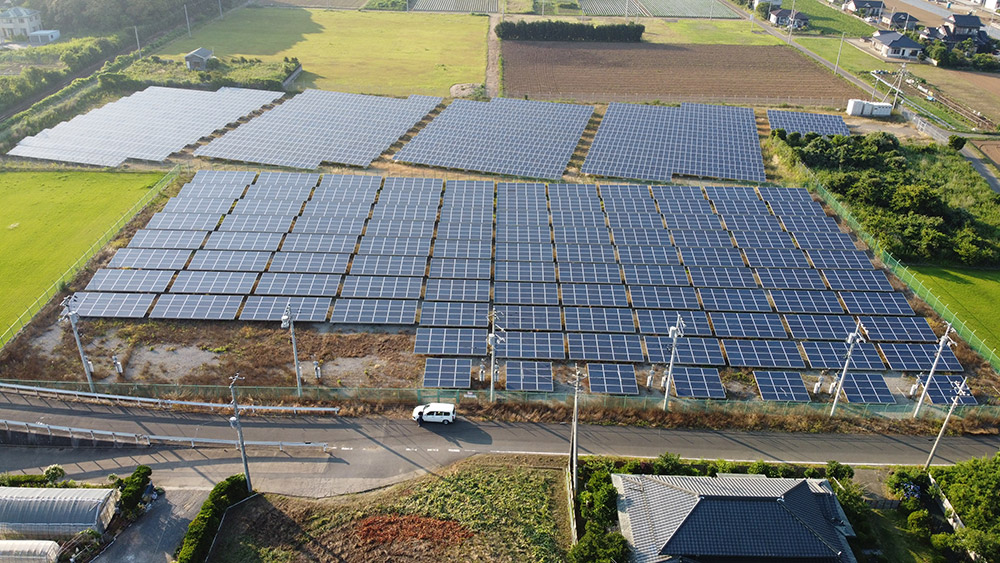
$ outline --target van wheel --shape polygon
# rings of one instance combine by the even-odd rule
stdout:
[[[441,422],[445,425],[451,424],[449,423],[451,422],[447,419],[446,419]]]

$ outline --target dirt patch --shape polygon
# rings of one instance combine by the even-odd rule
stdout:
[[[756,103],[782,103],[844,107],[848,98],[860,96],[862,92],[787,46],[682,45],[505,41],[502,45],[504,66],[504,92],[506,96],[587,101],[682,101]],[[591,72],[595,68],[603,69],[599,73]]]
[[[1000,168],[1000,141],[975,141],[974,144],[989,160],[994,166]]]
[[[429,543],[433,545],[448,545],[457,544],[473,536],[472,532],[456,522],[412,515],[382,515],[365,518],[354,525],[354,533],[361,543],[372,546],[416,541]]]
[[[476,90],[480,85],[472,83],[465,83],[463,84],[456,84],[450,87],[450,96],[457,98],[473,96]]]

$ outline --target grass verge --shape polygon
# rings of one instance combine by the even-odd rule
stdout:
[[[809,16],[809,27],[799,34],[840,35],[845,32],[848,37],[855,37],[870,36],[875,32],[876,28],[849,14],[827,5],[819,0],[796,0],[795,9]]]
[[[562,459],[521,456],[487,456],[468,459],[435,474],[408,481],[381,491],[311,501],[266,494],[231,511],[219,535],[212,560],[222,562],[311,560],[316,561],[343,561],[348,554],[378,554],[379,560],[432,561],[562,561],[569,545],[568,512]]]
[[[668,21],[658,18],[643,18],[640,23],[647,27],[643,37],[645,42],[670,44],[711,44],[734,45],[779,45],[784,43],[780,39],[760,30],[758,26],[742,20],[681,19],[676,21]]]
[[[448,96],[451,85],[459,83],[482,83],[485,75],[487,18],[468,15],[338,11],[274,8],[249,8],[234,12],[223,20],[205,26],[187,38],[168,43],[157,54],[174,60],[201,46],[212,48],[217,56],[227,58],[240,57],[259,58],[265,61],[281,61],[286,57],[296,57],[301,61],[304,71],[297,85],[336,91],[403,96],[414,94]],[[255,41],[246,41],[247,36],[253,36]]]
[[[0,239],[0,281],[0,331],[5,330],[26,309],[112,225],[159,180],[161,174],[117,173],[65,171],[51,172],[4,172],[0,188],[0,209],[5,209]]]
[[[980,337],[993,349],[1000,346],[1000,270],[989,270],[935,267],[910,267],[920,280],[930,289]]]

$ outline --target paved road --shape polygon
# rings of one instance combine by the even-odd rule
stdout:
[[[168,563],[173,560],[173,553],[182,540],[190,523],[197,514],[208,495],[208,490],[189,490],[171,489],[162,497],[153,502],[150,509],[144,516],[124,530],[94,561],[102,563]]]
[[[977,172],[983,177],[994,192],[1000,193],[1000,179],[997,178],[985,163],[971,147],[965,146],[960,152],[972,165]]]
[[[274,418],[254,417],[245,419],[246,440],[291,441],[331,444],[327,453],[318,448],[285,449],[268,448],[251,451],[251,474],[259,490],[317,496],[371,489],[437,469],[459,459],[479,453],[567,454],[569,429],[565,424],[549,424],[463,421],[451,426],[426,425],[421,429],[411,422],[384,418]],[[851,464],[919,464],[925,460],[933,438],[924,436],[807,434],[705,431],[581,425],[581,454],[653,457],[667,450],[691,458],[801,462],[822,462],[834,458]],[[141,462],[152,466],[158,485],[188,488],[208,488],[222,478],[242,471],[237,452],[232,448],[168,449],[91,449],[83,439],[83,448],[8,447],[0,457],[0,471],[32,471],[52,463],[62,463],[72,478],[102,480],[111,472],[122,474]],[[232,439],[234,433],[224,415],[178,413],[0,395],[0,419],[134,433]],[[946,437],[939,449],[937,461],[945,463],[997,453],[1000,437]],[[0,442],[7,438],[0,429]]]

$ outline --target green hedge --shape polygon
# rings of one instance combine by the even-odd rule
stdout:
[[[151,468],[144,465],[139,465],[133,472],[131,476],[126,479],[122,482],[122,489],[120,503],[122,513],[130,517],[134,515],[138,508],[142,498],[143,493],[150,482]]]
[[[547,20],[530,22],[522,21],[513,22],[507,21],[502,22],[494,28],[498,38],[505,40],[562,41],[626,42],[640,42],[645,29],[643,25],[630,23],[626,24],[597,25]]]
[[[44,475],[35,475],[31,474],[25,475],[13,474],[4,474],[0,476],[0,486],[15,487],[45,487],[51,485]]]
[[[198,514],[190,524],[188,531],[178,552],[177,563],[200,563],[206,560],[210,548],[221,523],[221,519],[225,511],[232,505],[249,497],[246,480],[242,473],[228,478],[213,488]]]

